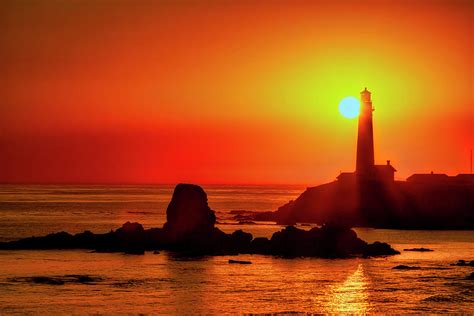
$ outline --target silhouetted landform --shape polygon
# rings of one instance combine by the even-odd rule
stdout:
[[[399,265],[394,267],[391,269],[398,270],[449,270],[453,268],[445,267],[438,267],[428,266],[424,267],[414,266],[403,265]]]
[[[233,215],[232,218],[233,220],[238,221],[251,221],[255,213],[254,211],[242,210],[232,210],[228,213],[232,215]]]
[[[402,270],[420,270],[421,268],[422,267],[415,266],[399,265],[394,267],[391,269]]]
[[[239,223],[237,224],[242,225],[257,225],[257,223],[253,221],[239,221]]]
[[[249,254],[263,254],[289,257],[310,256],[333,258],[357,256],[382,256],[398,254],[389,244],[377,242],[369,244],[358,238],[355,232],[349,228],[338,225],[324,225],[320,228],[313,228],[307,231],[290,226],[274,234],[271,238],[255,238],[249,233],[238,230],[229,235],[215,227],[216,218],[214,212],[208,206],[206,194],[202,188],[196,185],[186,184],[178,184],[175,189],[170,203],[167,209],[167,221],[162,228],[144,229],[141,224],[127,222],[119,229],[103,234],[95,234],[89,231],[73,235],[66,232],[53,233],[43,237],[33,237],[5,243],[0,243],[0,249],[92,249],[99,252],[123,252],[127,254],[143,254],[147,250],[167,250],[187,255],[219,255],[244,253]]]
[[[455,263],[451,264],[451,266],[469,266],[474,267],[474,260],[469,261],[465,260],[459,260]]]
[[[42,276],[22,277],[12,278],[8,281],[17,282],[23,282],[40,284],[57,285],[63,285],[67,283],[93,284],[103,280],[101,277],[97,277],[88,275],[79,275],[71,274],[73,275],[56,276],[50,277],[52,276]]]
[[[388,159],[385,165],[374,164],[373,111],[371,93],[365,88],[361,93],[361,105],[358,126],[356,165],[356,172],[343,172],[338,176],[336,181],[307,189],[297,199],[282,206],[276,211],[255,215],[247,220],[275,221],[280,224],[291,225],[298,223],[314,223],[318,224],[329,222],[355,227],[391,228],[396,229],[474,229],[474,174],[460,174],[456,176],[448,176],[444,174],[414,174],[405,181],[394,181],[395,170]]]
[[[455,177],[442,177],[442,181],[435,175],[432,181],[425,180],[433,175],[428,175],[418,178],[412,178],[407,181],[379,181],[372,179],[366,179],[355,175],[350,178],[341,179],[327,184],[309,188],[295,200],[284,205],[274,212],[254,214],[253,220],[274,221],[279,224],[292,225],[298,223],[317,223],[332,222],[353,227],[363,227],[405,229],[474,229],[474,175],[459,175]]]
[[[234,222],[220,221],[216,221],[216,224],[223,225],[259,225],[266,225],[266,223],[250,221],[248,220],[241,220],[243,221]]]
[[[394,270],[450,270],[454,268],[446,267],[439,267],[427,266],[423,267],[417,266],[409,266],[402,264],[399,265],[392,268]],[[453,266],[453,264],[450,265]],[[456,265],[455,263],[454,265]]]
[[[404,249],[404,251],[420,252],[433,252],[434,250],[426,248],[422,248],[424,247],[420,248],[412,248]]]
[[[8,279],[10,282],[27,283],[43,285],[62,286],[62,285],[73,284],[89,285],[93,286],[102,283],[106,283],[110,286],[120,288],[128,288],[142,282],[140,280],[134,279],[127,280],[115,282],[113,280],[109,280],[99,276],[87,275],[80,275],[70,274],[72,275],[42,276],[14,277]]]
[[[171,242],[178,242],[187,236],[213,234],[215,230],[216,217],[214,212],[208,207],[207,195],[201,187],[196,185],[185,185],[181,184],[176,186],[173,195],[166,212],[167,220],[163,227],[164,232]]]
[[[229,262],[227,263],[232,264],[251,264],[253,263],[249,261],[237,260],[233,260],[231,259],[227,261]]]

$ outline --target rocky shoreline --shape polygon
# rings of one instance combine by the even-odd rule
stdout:
[[[474,178],[467,174],[465,180],[459,182],[421,183],[410,181],[395,181],[388,183],[358,179],[347,181],[338,180],[306,189],[302,194],[295,199],[279,207],[276,211],[258,212],[247,212],[235,215],[236,219],[250,221],[272,221],[282,225],[293,225],[297,223],[310,223],[319,224],[327,222],[331,222],[354,227],[365,227],[387,229],[422,230],[474,230]]]
[[[339,225],[327,224],[307,230],[299,229],[293,226],[289,226],[274,234],[270,239],[261,237],[253,238],[252,234],[237,230],[231,234],[227,234],[215,227],[216,219],[215,213],[208,206],[207,195],[200,186],[189,184],[178,184],[175,188],[172,198],[167,209],[167,221],[162,228],[144,229],[141,224],[126,222],[122,227],[104,234],[97,234],[87,231],[73,235],[66,232],[59,232],[40,237],[32,237],[9,242],[0,243],[0,249],[89,249],[99,252],[122,252],[130,254],[142,254],[146,251],[167,250],[187,255],[212,255],[261,254],[288,257],[309,257],[342,258],[358,256],[365,257],[394,255],[399,253],[386,243],[378,242],[370,244],[360,239],[352,229]]]

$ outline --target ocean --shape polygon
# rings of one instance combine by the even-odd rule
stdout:
[[[474,267],[450,265],[460,260],[474,260],[474,231],[412,231],[354,228],[359,236],[368,242],[379,241],[387,242],[402,253],[392,257],[369,259],[333,259],[305,258],[289,259],[260,255],[218,256],[188,259],[174,256],[166,251],[156,255],[149,251],[143,256],[129,255],[118,253],[96,253],[86,250],[9,251],[0,249],[0,314],[21,313],[64,314],[117,313],[210,314],[311,312],[316,313],[417,313],[421,312],[444,313],[460,312],[474,313],[474,282],[467,277],[474,272]],[[162,226],[166,219],[166,208],[172,194],[173,186],[163,185],[97,185],[91,186],[1,185],[0,190],[0,242],[61,231],[75,233],[83,231],[104,232],[120,227],[126,221],[139,221],[146,228]],[[231,218],[230,210],[270,211],[296,197],[306,188],[299,186],[214,186],[203,186],[208,195],[210,207],[216,211],[220,229],[226,232],[242,229],[258,237],[268,237],[283,227],[270,223],[240,225]],[[251,261],[251,265],[236,265],[227,263],[230,258]],[[407,252],[404,248],[428,247],[434,252]],[[416,266],[415,270],[393,270],[396,265]],[[38,282],[40,278],[50,278],[59,282]]]

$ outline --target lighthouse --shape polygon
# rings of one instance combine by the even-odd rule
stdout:
[[[391,165],[390,160],[387,160],[386,164],[378,165],[375,164],[374,153],[373,119],[373,109],[371,97],[371,93],[365,88],[361,93],[361,100],[358,127],[357,149],[356,164],[356,168],[355,172],[341,172],[337,179],[342,183],[353,183],[354,180],[359,180],[363,182],[370,181],[374,181],[385,184],[394,182],[394,174],[397,170]]]
[[[372,113],[374,110],[372,106],[371,93],[365,88],[361,93],[361,99],[360,112],[358,124],[357,154],[356,163],[356,174],[360,176],[369,177],[373,174],[374,166],[374,151],[373,128],[373,124]]]

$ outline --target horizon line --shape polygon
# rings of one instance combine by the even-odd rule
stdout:
[[[72,185],[88,185],[92,186],[97,185],[111,185],[109,186],[118,185],[116,186],[123,185],[155,185],[159,185],[166,186],[164,185],[174,186],[180,184],[194,184],[204,186],[295,186],[304,187],[313,186],[319,184],[315,184],[309,185],[310,184],[292,183],[257,183],[243,182],[229,183],[231,182],[223,183],[204,182],[192,181],[161,182],[99,182],[76,182],[72,181],[58,182],[24,182],[18,181],[20,182],[0,182],[0,185]]]
[[[186,184],[195,184],[203,186],[284,186],[307,187],[311,187],[332,182],[337,181],[337,176],[332,180],[320,181],[316,181],[310,184],[308,183],[294,183],[272,182],[262,183],[264,182],[210,182],[188,181],[158,182],[152,182],[126,181],[122,182],[116,181],[111,182],[105,181],[89,182],[91,181],[50,181],[52,182],[44,181],[20,181],[6,182],[0,181],[0,185],[71,185],[69,186],[78,185],[87,185],[91,186],[98,185],[141,185],[143,186],[148,185],[165,185],[174,186],[181,183]],[[407,181],[408,177],[404,178],[399,178],[395,177],[394,181]],[[474,174],[469,172],[465,173],[461,172],[453,175],[454,176],[462,174]],[[445,174],[449,176],[449,173],[439,172],[434,172],[434,174]],[[431,173],[416,172],[411,175],[420,174],[429,174]]]

